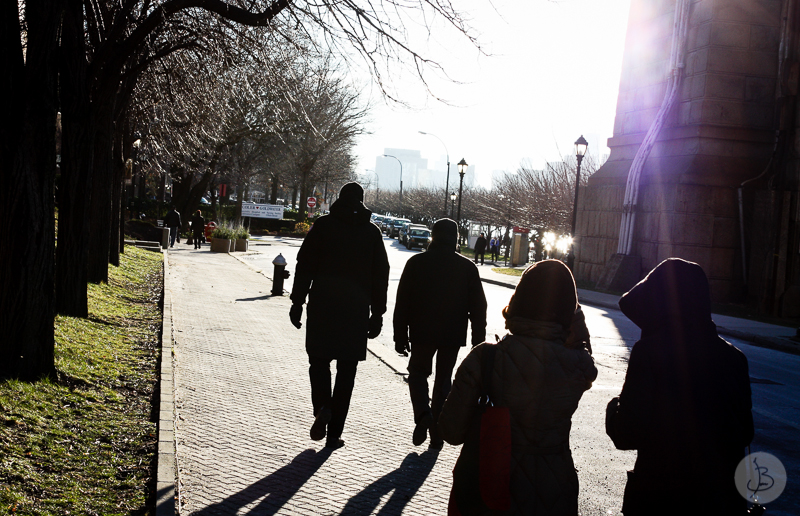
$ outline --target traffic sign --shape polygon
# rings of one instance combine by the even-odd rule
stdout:
[[[313,197],[309,197],[307,200],[307,204],[309,208],[314,208],[316,205],[316,199]]]

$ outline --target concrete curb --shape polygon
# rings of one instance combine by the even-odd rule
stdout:
[[[716,326],[719,334],[747,341],[755,346],[762,347],[797,355],[800,355],[800,345],[791,340],[774,337],[767,337],[737,330],[729,329],[722,326]],[[620,310],[617,302],[608,302],[601,300],[591,300],[581,296],[579,291],[579,302],[584,305],[615,310]],[[488,278],[480,278],[483,282],[506,287],[512,289],[516,288],[516,284],[511,283]]]
[[[169,253],[165,251],[163,263],[164,288],[160,381],[160,391],[158,433],[157,470],[156,516],[173,516],[177,514],[176,507],[176,476],[175,409],[173,363],[172,310],[171,288],[169,280]]]

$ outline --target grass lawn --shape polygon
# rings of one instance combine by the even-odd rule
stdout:
[[[55,324],[57,378],[30,383],[14,381],[0,382],[0,512],[7,514],[52,515],[144,515],[152,505],[155,471],[157,378],[161,316],[162,256],[127,246],[119,268],[111,267],[109,284],[89,285],[89,317],[85,319],[57,316]]]

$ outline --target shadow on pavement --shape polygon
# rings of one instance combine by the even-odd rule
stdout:
[[[408,454],[399,467],[393,471],[385,475],[368,486],[358,494],[349,499],[342,511],[341,516],[356,514],[372,514],[379,504],[382,497],[393,491],[392,495],[383,507],[375,514],[388,516],[401,515],[405,507],[424,482],[432,470],[438,457],[438,451],[428,450],[421,454],[413,453]]]
[[[291,462],[264,478],[220,502],[193,513],[194,516],[229,515],[240,514],[275,515],[280,509],[321,466],[331,456],[331,449],[324,448],[318,452],[312,449],[307,449],[294,458]],[[241,508],[262,498],[258,505],[245,513],[239,513]]]
[[[248,298],[241,298],[234,300],[237,302],[242,302],[257,301],[270,299],[271,298],[276,296],[272,294],[267,294],[265,295]]]

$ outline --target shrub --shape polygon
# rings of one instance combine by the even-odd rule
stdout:
[[[211,238],[230,239],[235,239],[234,230],[229,227],[224,225],[220,225],[213,230],[211,234]]]
[[[243,226],[237,226],[233,231],[234,236],[232,237],[235,239],[249,239],[250,237],[249,231]]]
[[[309,232],[311,225],[305,222],[298,222],[295,226],[293,233],[299,235],[305,236]]]

